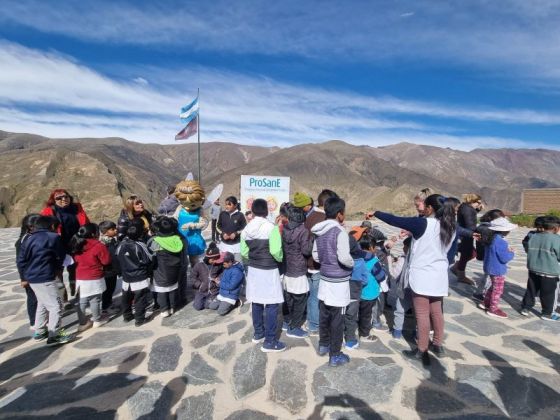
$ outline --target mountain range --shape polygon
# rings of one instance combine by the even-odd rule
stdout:
[[[375,209],[412,214],[412,197],[426,186],[439,193],[460,197],[463,193],[474,192],[481,194],[488,207],[497,207],[514,213],[519,211],[522,188],[560,187],[560,152],[542,149],[476,149],[469,152],[437,147],[403,143],[380,147],[356,146],[340,141],[329,141],[324,143],[302,144],[287,148],[249,146],[223,142],[202,143],[202,182],[208,191],[220,182],[224,184],[223,197],[239,194],[240,175],[291,176],[291,191],[305,191],[315,198],[322,188],[330,188],[345,198],[349,216]],[[165,186],[175,184],[189,172],[197,172],[197,143],[167,145],[139,143],[119,138],[102,138],[53,139],[36,135],[0,131],[0,226],[16,226],[25,213],[40,210],[52,189],[59,187],[66,188],[82,202],[92,220],[115,219],[122,207],[122,199],[133,193],[144,198],[149,208],[154,209],[165,195]]]

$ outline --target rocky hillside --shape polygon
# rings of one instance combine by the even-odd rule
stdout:
[[[519,150],[507,149],[462,151],[403,143],[385,147],[352,146],[339,140],[318,144],[304,144],[285,149],[247,146],[230,143],[202,143],[203,183],[209,189],[219,183],[224,183],[224,195],[239,195],[239,176],[251,174],[288,176],[292,177],[292,191],[303,190],[315,196],[323,188],[328,187],[340,193],[347,201],[350,214],[376,208],[405,213],[411,211],[411,197],[422,188],[429,187],[444,194],[459,196],[463,193],[474,191],[481,192],[488,204],[518,212],[521,188],[560,186],[560,152],[544,150]],[[196,144],[159,145],[137,143],[118,138],[96,139],[52,139],[34,135],[0,132],[0,166],[3,170],[0,179],[0,226],[16,225],[24,213],[40,209],[51,189],[61,186],[70,190],[82,202],[93,219],[115,218],[122,205],[122,198],[133,193],[143,196],[153,209],[164,195],[166,185],[175,183],[189,172],[196,173],[197,161]]]

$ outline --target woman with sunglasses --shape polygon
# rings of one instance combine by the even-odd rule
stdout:
[[[153,221],[152,213],[145,208],[143,200],[139,196],[131,195],[125,200],[124,207],[120,214],[117,225],[118,239],[119,241],[123,239],[132,220],[137,219],[141,220],[144,226],[144,233],[140,240],[146,242],[149,237],[149,229]]]
[[[74,199],[66,189],[56,189],[51,192],[45,206],[39,214],[49,216],[57,219],[58,223],[57,232],[61,237],[62,243],[67,254],[71,254],[70,240],[78,231],[80,227],[90,222],[85,211],[80,203],[74,201]],[[67,267],[68,273],[68,284],[65,284],[67,296],[67,299],[75,295],[75,265],[73,264]]]

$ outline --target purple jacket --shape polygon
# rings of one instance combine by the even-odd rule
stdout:
[[[352,272],[354,261],[350,253],[349,236],[336,220],[328,219],[323,222],[319,223],[312,228],[312,232],[315,236],[315,242],[313,246],[313,258],[321,264],[320,271],[321,277],[328,279],[333,282],[349,280]]]
[[[313,241],[310,233],[303,223],[299,224],[292,224],[291,222],[283,227],[282,238],[283,251],[285,268],[285,275],[292,277],[299,277],[307,274],[307,258],[311,256]]]

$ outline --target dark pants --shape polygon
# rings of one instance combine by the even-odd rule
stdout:
[[[346,308],[344,316],[344,338],[347,343],[350,341],[357,341],[356,333],[358,322],[358,315],[360,304],[360,300],[350,301],[350,304]]]
[[[105,276],[106,289],[102,295],[102,310],[106,310],[112,305],[113,295],[116,287],[117,281],[117,276]]]
[[[360,337],[369,337],[372,325],[372,316],[373,308],[377,300],[361,300],[359,303],[358,328]]]
[[[554,301],[556,297],[556,290],[559,279],[558,277],[553,278],[540,275],[530,271],[526,291],[522,301],[523,308],[527,309],[532,308],[535,304],[535,298],[540,295],[540,299],[542,308],[542,315],[551,315],[554,308]]]
[[[166,311],[171,309],[175,310],[177,308],[178,294],[178,289],[168,292],[157,292],[157,300],[159,307],[160,311]]]
[[[27,296],[27,309],[29,321],[31,326],[35,326],[35,316],[37,309],[37,300],[36,296],[34,292],[30,286],[28,286],[24,288]]]
[[[305,315],[307,304],[307,293],[301,294],[293,294],[285,291],[285,306],[287,310],[287,316],[286,318],[289,322],[289,326],[291,329],[300,328],[305,321]]]
[[[329,306],[320,300],[319,303],[319,346],[330,346],[330,357],[335,356],[340,354],[343,340],[344,330],[344,315],[345,307],[339,307]]]
[[[216,242],[219,237],[217,233],[216,224],[217,226],[217,219],[212,219],[211,222],[211,232],[212,242]]]
[[[461,243],[459,247],[460,257],[458,261],[455,266],[458,271],[466,271],[466,266],[469,261],[474,258],[474,247],[472,239],[463,238]]]
[[[122,290],[122,303],[123,317],[129,320],[133,318],[137,321],[144,321],[147,303],[150,292],[148,288],[144,288],[136,291],[128,290]],[[132,312],[132,306],[134,303],[134,317]]]
[[[216,300],[209,304],[209,309],[217,311],[218,315],[223,316],[227,315],[230,312],[234,309],[235,305],[228,302]]]
[[[264,304],[252,303],[252,317],[255,337],[264,337],[267,344],[276,342],[276,333],[279,304]]]
[[[196,292],[194,297],[193,306],[194,309],[200,311],[200,310],[209,309],[210,305],[210,303],[214,300],[206,293]]]

